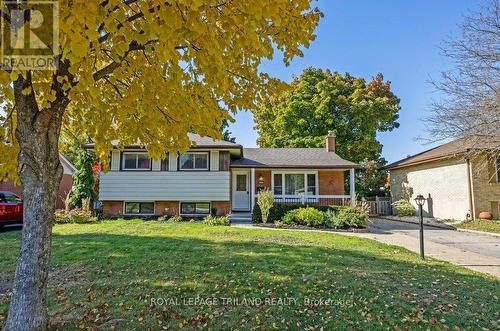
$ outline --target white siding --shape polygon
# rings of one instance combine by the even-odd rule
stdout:
[[[113,150],[111,156],[111,169],[112,171],[116,171],[120,169],[120,151],[116,150]]]
[[[110,172],[101,174],[100,179],[100,190],[99,199],[103,201],[116,200],[147,200],[164,201],[168,200],[172,201],[182,200],[203,201],[226,201],[230,200],[230,173],[227,171],[216,172],[206,171],[195,172],[197,171],[156,172],[146,171],[147,172],[131,171],[129,172]]]
[[[210,169],[212,171],[218,171],[219,169],[219,151],[211,151],[210,156],[211,154]]]
[[[152,160],[152,170],[155,171],[159,171],[161,168],[161,161],[159,160]]]
[[[391,170],[391,193],[394,201],[403,197],[406,192],[411,194],[410,202],[417,208],[414,199],[419,193],[428,198],[430,194],[432,200],[423,206],[424,216],[432,216],[438,218],[464,220],[469,209],[467,177],[467,168],[465,162],[461,160],[446,160],[446,161],[426,163],[405,168]]]
[[[169,171],[177,171],[177,158],[176,154],[172,153],[170,153],[169,156]]]

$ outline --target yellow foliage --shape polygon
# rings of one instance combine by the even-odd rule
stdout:
[[[59,2],[59,16],[60,62],[69,65],[65,71],[32,71],[32,86],[39,109],[52,107],[60,96],[52,87],[57,84],[70,101],[64,112],[63,128],[75,136],[89,137],[95,142],[96,154],[106,167],[113,140],[118,140],[121,146],[138,142],[147,149],[152,157],[163,157],[168,152],[182,152],[190,147],[186,133],[190,131],[217,138],[222,121],[231,118],[232,113],[242,109],[252,109],[261,97],[282,87],[277,81],[258,71],[262,60],[272,58],[276,49],[282,53],[284,62],[288,64],[291,58],[302,55],[300,47],[308,47],[321,15],[319,11],[311,6],[312,0],[272,0],[235,1],[179,0],[170,3],[162,0],[132,1],[114,0],[102,1],[75,0]],[[10,161],[8,167],[4,162],[0,166],[0,178],[15,168],[17,142],[4,139],[6,128],[2,127],[0,148],[1,162]],[[6,105],[15,105],[11,82],[24,72],[13,71],[10,75],[0,74],[0,95]]]

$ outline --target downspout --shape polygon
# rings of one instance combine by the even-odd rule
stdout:
[[[471,163],[469,158],[466,158],[467,174],[468,194],[469,209],[471,213],[471,217],[473,221],[475,218],[475,208],[473,198],[473,185],[471,173]]]

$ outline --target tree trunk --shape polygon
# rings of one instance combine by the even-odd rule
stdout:
[[[51,245],[51,234],[58,188],[62,177],[63,170],[59,160],[58,143],[63,112],[52,109],[39,110],[34,95],[23,96],[21,90],[31,85],[31,78],[29,74],[26,79],[20,78],[14,83],[14,90],[16,98],[17,124],[16,137],[20,147],[18,174],[23,186],[24,206],[22,238],[19,257],[15,275],[13,294],[11,299],[8,317],[5,326],[5,330],[45,330],[48,325],[48,316],[46,299],[47,295],[47,284]]]

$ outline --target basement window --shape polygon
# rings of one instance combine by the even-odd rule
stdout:
[[[210,213],[210,203],[208,202],[182,202],[181,204],[180,211],[181,209],[181,214],[186,215],[206,215]]]
[[[154,202],[125,202],[124,207],[124,214],[129,215],[150,215],[154,214]]]

